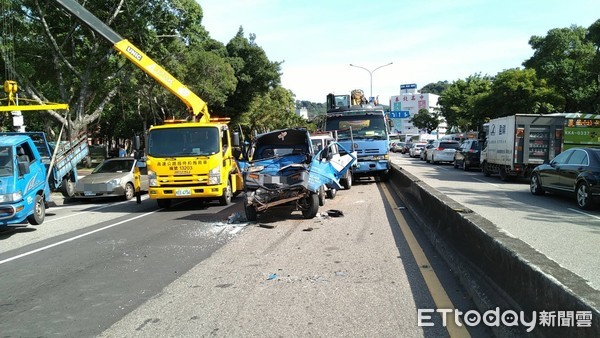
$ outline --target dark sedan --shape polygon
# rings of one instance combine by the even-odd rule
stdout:
[[[480,150],[482,142],[476,139],[465,139],[461,144],[459,148],[455,153],[453,162],[454,168],[461,168],[466,171],[470,168],[480,168]]]
[[[594,205],[592,204],[600,198],[600,148],[571,148],[559,154],[549,163],[537,166],[532,172],[530,182],[530,190],[533,195],[543,195],[546,191],[569,194],[575,196],[578,206],[582,209],[589,209]]]

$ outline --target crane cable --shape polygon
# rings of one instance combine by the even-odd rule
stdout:
[[[10,0],[2,0],[2,31],[0,35],[2,52],[2,56],[5,62],[5,76],[4,89],[8,96],[8,105],[16,105],[15,98],[18,88],[16,81],[14,79],[16,75],[13,68],[15,58],[15,51],[14,44],[15,46],[14,25],[14,14],[12,6],[14,1]]]

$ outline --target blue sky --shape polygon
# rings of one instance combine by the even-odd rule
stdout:
[[[419,89],[428,83],[447,80],[451,82],[479,73],[493,76],[506,69],[521,67],[522,62],[534,54],[528,42],[532,35],[545,36],[549,30],[577,25],[587,28],[600,17],[600,4],[598,0],[557,1],[553,0],[509,0],[499,1],[469,0],[433,1],[373,0],[369,1],[285,0],[197,0],[204,12],[203,25],[214,39],[227,43],[242,26],[247,37],[250,33],[256,34],[256,43],[263,48],[271,61],[282,61],[282,85],[293,92],[298,100],[324,102],[327,93],[345,94],[356,88],[362,88],[368,96],[370,89],[370,71],[382,65],[394,63],[372,72],[373,96],[379,96],[380,102],[387,102],[390,96],[400,93],[400,85],[415,83]],[[363,67],[367,70],[349,66],[350,63]]]

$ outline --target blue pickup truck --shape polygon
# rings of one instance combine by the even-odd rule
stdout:
[[[13,224],[20,224],[26,221],[34,225],[39,225],[44,221],[46,209],[50,200],[50,191],[61,191],[65,197],[72,197],[74,193],[74,187],[77,180],[77,164],[83,160],[89,153],[87,138],[83,136],[72,141],[62,141],[57,144],[48,143],[44,132],[7,132],[0,134],[0,228]]]
[[[8,225],[22,223],[26,220],[33,225],[38,225],[44,222],[46,208],[50,199],[50,186],[46,178],[47,170],[33,141],[28,135],[17,135],[0,136],[0,228]]]

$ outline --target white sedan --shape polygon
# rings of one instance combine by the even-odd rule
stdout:
[[[426,162],[435,164],[439,162],[453,162],[455,153],[458,148],[459,148],[460,144],[458,141],[448,140],[438,140],[433,143],[431,148],[427,151],[427,155]]]

